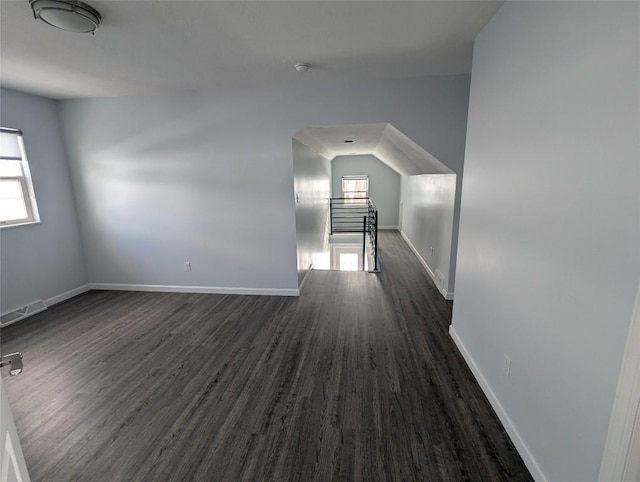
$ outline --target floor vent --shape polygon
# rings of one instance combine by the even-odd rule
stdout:
[[[0,326],[3,327],[16,322],[27,317],[40,312],[48,308],[46,304],[43,300],[37,300],[25,306],[7,313],[0,316]]]

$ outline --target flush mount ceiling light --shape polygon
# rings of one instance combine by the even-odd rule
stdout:
[[[30,5],[34,13],[34,17],[54,27],[67,31],[83,33],[93,33],[97,27],[101,24],[101,17],[98,11],[85,3],[77,0],[29,0]]]
[[[306,72],[310,69],[310,65],[306,63],[299,62],[295,64],[295,70],[299,72]]]

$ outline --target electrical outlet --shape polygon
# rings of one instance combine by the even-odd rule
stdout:
[[[505,353],[504,352],[503,366],[503,370],[506,376],[508,377],[510,376],[511,364],[511,360],[509,356]]]
[[[184,271],[187,272],[191,272],[191,263],[187,261],[185,261],[184,264]]]

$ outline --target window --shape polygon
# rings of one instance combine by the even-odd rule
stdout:
[[[342,185],[343,197],[347,199],[360,199],[368,197],[368,176],[364,175],[351,175],[342,177]]]
[[[30,223],[39,221],[39,217],[27,159],[25,153],[21,130],[0,127],[0,227]]]

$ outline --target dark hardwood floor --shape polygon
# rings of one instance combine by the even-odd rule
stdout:
[[[2,331],[2,352],[23,351],[25,368],[22,375],[4,379],[30,473],[34,481],[58,481],[377,480],[532,480],[527,470],[449,336],[451,305],[443,299],[397,232],[380,233],[382,273],[313,271],[300,298],[249,296],[90,291]]]

